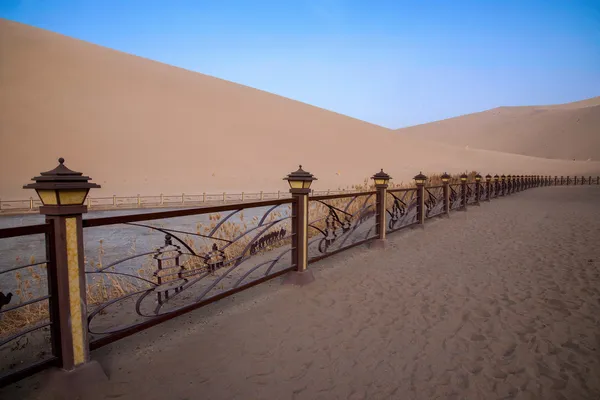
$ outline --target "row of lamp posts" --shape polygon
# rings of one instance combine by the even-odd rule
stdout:
[[[66,371],[77,371],[79,367],[92,365],[89,354],[85,279],[82,214],[87,212],[85,201],[90,189],[100,187],[81,173],[70,170],[64,164],[64,159],[60,158],[56,168],[32,179],[35,183],[24,185],[28,189],[35,189],[43,205],[39,210],[46,218],[47,223],[51,224],[52,230],[46,237],[49,264],[48,269],[53,354],[61,360],[61,368]],[[300,167],[284,178],[289,184],[292,197],[292,261],[296,269],[285,277],[287,283],[305,284],[315,279],[308,268],[308,203],[311,183],[318,178]],[[496,196],[502,196],[532,187],[549,185],[553,182],[549,176],[494,176],[486,175],[485,180],[487,187],[485,200],[489,201],[493,191]],[[372,176],[376,189],[376,227],[379,245],[386,242],[386,201],[388,185],[392,178],[382,170]],[[417,222],[422,226],[425,221],[425,184],[428,178],[420,173],[414,177],[417,189]],[[444,214],[448,216],[450,212],[450,175],[445,173],[441,176],[444,199]],[[461,189],[461,209],[467,209],[467,175],[463,173],[460,177]],[[477,174],[475,178],[476,188],[476,199],[475,204],[479,204],[481,191],[481,175]],[[104,374],[97,364],[95,377]],[[558,185],[558,177],[554,177],[554,184]],[[568,176],[565,184],[571,184]],[[89,378],[95,374],[83,374]],[[563,185],[563,176],[559,182]]]

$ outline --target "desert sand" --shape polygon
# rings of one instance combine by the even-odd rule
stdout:
[[[559,105],[516,107],[501,107],[482,112],[397,130],[403,136],[422,139],[465,147],[482,149],[556,159],[600,160],[600,136],[597,132],[597,128],[600,124],[600,96],[587,100]]]
[[[194,398],[227,399],[482,399],[503,398],[526,399],[600,399],[600,248],[600,190],[597,186],[537,188],[451,214],[451,218],[429,221],[425,228],[390,235],[386,251],[356,248],[311,266],[318,279],[304,288],[281,286],[275,280],[93,352],[110,375],[110,381],[97,392],[99,398],[190,399]],[[0,398],[36,399],[43,373],[0,391]]]
[[[313,186],[317,190],[342,188],[356,184],[383,168],[398,182],[408,182],[416,173],[459,173],[467,170],[495,174],[600,175],[600,163],[568,160],[550,160],[531,156],[553,157],[553,153],[541,151],[549,146],[546,138],[531,148],[516,149],[480,146],[494,150],[474,150],[476,142],[454,146],[401,133],[259,90],[106,48],[7,20],[0,20],[0,195],[3,200],[28,198],[34,194],[20,188],[40,172],[55,168],[58,157],[65,157],[67,166],[90,176],[103,187],[93,192],[91,196],[179,194],[274,191],[287,189],[281,178],[301,164],[320,179]],[[597,119],[599,109],[591,107],[586,130],[575,142],[585,159],[598,153],[598,136],[592,125]],[[523,140],[514,140],[513,136],[481,134],[481,140],[505,141],[518,148]],[[562,125],[573,129],[570,115]],[[506,154],[497,149],[529,155]],[[513,131],[514,125],[506,124],[506,132]],[[558,125],[556,118],[547,124]]]

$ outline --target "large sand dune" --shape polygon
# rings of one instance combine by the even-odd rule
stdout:
[[[400,129],[396,131],[406,137],[418,138],[462,146],[557,159],[600,160],[600,96],[590,99],[571,103],[548,106],[501,107],[490,110],[426,124]]]
[[[87,174],[103,186],[95,195],[134,195],[246,191],[286,189],[281,178],[301,163],[319,178],[314,187],[320,189],[343,187],[356,183],[383,167],[399,182],[408,180],[421,170],[426,173],[477,169],[484,173],[595,174],[600,173],[600,163],[551,160],[492,151],[472,150],[437,142],[429,142],[335,113],[248,87],[112,50],[43,30],[0,19],[0,197],[5,200],[31,196],[20,187],[39,172],[53,168],[59,156],[65,157],[67,166]]]

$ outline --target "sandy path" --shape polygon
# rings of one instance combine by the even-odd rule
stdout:
[[[426,228],[391,235],[386,252],[357,248],[315,265],[317,282],[302,288],[265,285],[109,346],[93,353],[111,375],[106,398],[183,399],[483,399],[509,398],[524,399],[600,399],[600,192],[598,187],[552,187],[536,189],[452,214],[452,219],[431,221]],[[34,398],[40,375],[0,392],[0,398]]]

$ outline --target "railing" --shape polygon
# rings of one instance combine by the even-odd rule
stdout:
[[[85,300],[82,314],[85,350],[97,348],[289,272],[301,270],[302,251],[306,250],[305,264],[316,262],[337,253],[359,245],[382,239],[389,234],[408,228],[425,225],[426,220],[468,208],[483,201],[510,195],[534,187],[593,183],[594,179],[530,178],[495,182],[467,182],[397,189],[378,186],[377,190],[337,194],[279,194],[280,198],[251,201],[244,194],[244,203],[240,203],[79,220],[82,233],[79,237],[76,229],[70,243],[75,244],[75,254],[83,255],[79,264],[75,261],[75,272],[79,272]],[[0,229],[0,248],[3,258],[0,270],[0,387],[49,366],[65,366],[70,356],[65,350],[64,321],[71,321],[73,308],[58,306],[67,299],[72,277],[65,284],[64,275],[74,271],[65,265],[69,252],[56,254],[68,247],[56,222],[74,218],[58,215],[44,224],[23,227]],[[174,200],[163,196],[162,204]],[[183,196],[183,203],[196,198]],[[306,205],[306,213],[300,211],[300,204]],[[153,203],[140,202],[144,207]]]
[[[216,193],[188,194],[171,195],[129,196],[93,197],[87,197],[86,204],[89,210],[131,209],[136,208],[167,208],[201,206],[207,204],[233,202],[260,201],[292,198],[288,191],[262,192]],[[42,204],[40,200],[30,197],[29,199],[17,200],[0,200],[0,213],[24,213],[37,211]],[[353,193],[358,191],[342,189],[343,190],[331,190],[313,191],[311,196],[318,196]]]
[[[431,218],[439,216],[445,213],[444,204],[444,186],[433,186],[431,187],[425,187],[425,198],[424,202],[426,209],[426,218]]]
[[[364,243],[369,240],[377,237],[375,218],[376,208],[375,198],[376,192],[372,191],[352,194],[310,197],[309,201],[308,252],[309,262],[314,262],[332,255],[341,251]]]
[[[254,203],[93,219],[83,221],[87,257],[85,271],[88,288],[88,296],[90,347],[94,349],[265,281],[279,276],[295,267],[291,262],[291,198]]]
[[[417,189],[397,189],[387,191],[388,196],[386,204],[388,205],[386,212],[386,232],[389,233],[395,232],[413,225],[417,223]]]
[[[0,250],[4,256],[0,265],[0,361],[0,386],[13,382],[50,366],[60,366],[60,338],[56,323],[58,313],[55,295],[56,291],[56,264],[51,253],[46,253],[46,241],[53,241],[52,222],[46,224],[0,229]],[[24,259],[16,255],[28,250],[30,256]]]

